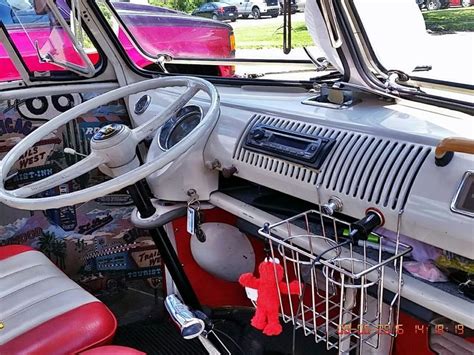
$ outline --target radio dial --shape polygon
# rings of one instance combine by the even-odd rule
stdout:
[[[255,129],[252,133],[252,138],[256,140],[260,140],[264,138],[265,136],[265,131],[262,129]]]

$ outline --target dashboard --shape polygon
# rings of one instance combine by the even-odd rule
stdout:
[[[219,87],[221,114],[216,124],[208,135],[170,167],[157,172],[147,180],[156,198],[169,201],[188,201],[187,191],[195,188],[199,197],[259,228],[266,222],[277,223],[280,219],[226,193],[220,190],[219,176],[232,175],[251,184],[262,186],[311,204],[324,204],[335,197],[342,202],[342,215],[357,219],[364,217],[368,208],[375,208],[383,214],[385,231],[393,233],[399,227],[402,235],[474,260],[472,244],[474,222],[472,214],[472,175],[474,160],[471,155],[456,153],[448,166],[442,167],[435,165],[434,148],[442,138],[455,136],[473,139],[472,117],[464,114],[449,115],[431,111],[429,107],[413,107],[406,103],[385,102],[376,97],[358,93],[357,104],[346,108],[334,108],[305,105],[314,95],[299,89],[252,87]],[[472,302],[459,296],[457,290],[447,291],[404,274],[403,297],[469,327],[473,327]],[[170,89],[147,93],[152,97],[149,108],[142,115],[132,114],[132,119],[138,124],[152,118],[175,100],[179,93]],[[171,117],[149,146],[147,160],[158,159],[172,130],[167,129],[180,121]],[[395,293],[398,275],[387,272],[383,286]],[[193,99],[188,105],[199,106],[205,115],[209,103],[204,95]],[[192,119],[176,131],[176,139],[183,135],[192,124]],[[133,105],[140,97],[129,97]],[[285,210],[293,207],[284,205]]]
[[[186,176],[183,188],[177,189],[176,174],[158,172],[160,189],[154,189],[156,198],[175,201],[187,201],[186,190],[195,188],[203,200],[219,189],[216,175],[220,171],[233,168],[236,176],[312,203],[323,204],[333,197],[340,199],[343,205],[342,213],[353,218],[362,218],[368,208],[374,208],[382,212],[385,218],[385,228],[395,232],[400,224],[402,234],[474,260],[472,244],[473,220],[472,213],[472,174],[465,175],[474,168],[473,156],[456,153],[453,160],[445,167],[435,166],[434,148],[441,139],[451,136],[466,136],[474,139],[470,116],[461,114],[456,118],[399,103],[383,102],[375,97],[359,93],[356,105],[340,109],[301,104],[312,96],[302,90],[254,87],[231,88],[221,86],[221,116],[206,141],[181,159],[180,176]],[[199,110],[205,113],[207,108],[206,98],[197,96],[180,116],[187,118],[172,118],[160,129],[158,145],[150,147],[149,159],[156,159],[162,151],[180,139],[198,122]],[[178,93],[168,90],[159,94],[155,93],[148,113],[132,118],[138,121],[148,119],[172,102]]]

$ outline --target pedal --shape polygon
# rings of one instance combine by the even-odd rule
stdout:
[[[204,321],[193,314],[186,304],[185,304],[175,295],[173,294],[166,297],[164,304],[168,312],[175,323],[179,328],[182,335],[184,339],[192,339],[202,334],[205,328]]]

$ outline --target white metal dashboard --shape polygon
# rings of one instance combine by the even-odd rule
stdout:
[[[443,138],[451,136],[474,138],[474,122],[471,116],[449,112],[433,112],[427,106],[415,108],[405,103],[395,103],[365,94],[359,94],[360,102],[351,107],[341,109],[304,105],[303,101],[313,95],[302,90],[287,88],[250,86],[240,88],[219,87],[221,102],[221,114],[217,124],[206,142],[183,157],[181,164],[170,172],[157,172],[161,182],[152,188],[158,198],[183,201],[187,199],[185,192],[190,188],[196,189],[202,199],[208,199],[211,193],[218,189],[216,173],[205,167],[217,160],[221,169],[233,166],[237,169],[236,176],[313,203],[326,203],[331,196],[338,196],[343,202],[343,213],[354,218],[362,218],[367,208],[375,207],[385,215],[385,228],[395,231],[399,222],[404,235],[474,260],[473,242],[474,226],[473,217],[451,211],[451,204],[465,173],[474,168],[473,156],[456,153],[452,161],[445,167],[435,166],[434,147]],[[249,150],[243,144],[244,139],[254,124],[263,124],[291,132],[334,138],[336,142],[319,171],[277,156]],[[177,93],[172,91],[148,92],[151,97],[150,108],[142,115],[131,114],[136,123],[149,119],[169,103]],[[198,98],[192,102],[206,110],[206,100]],[[151,156],[159,155],[160,147],[151,145]],[[129,97],[132,108],[140,96]]]
[[[474,232],[474,217],[452,211],[451,204],[467,171],[474,170],[474,158],[470,155],[456,153],[448,166],[440,167],[435,164],[434,148],[442,138],[454,136],[474,139],[474,122],[472,116],[421,105],[414,105],[410,102],[386,101],[371,95],[359,93],[359,102],[352,107],[341,109],[304,105],[303,101],[315,95],[302,89],[250,86],[238,87],[218,87],[221,101],[220,117],[209,137],[203,137],[201,144],[182,156],[178,165],[158,172],[148,181],[157,198],[174,201],[187,201],[187,189],[197,189],[199,197],[260,228],[266,222],[276,222],[278,218],[219,191],[218,171],[234,166],[238,177],[312,203],[324,203],[332,196],[338,196],[343,202],[343,214],[356,218],[362,218],[368,208],[375,207],[384,213],[386,230],[396,231],[399,222],[401,234],[474,260],[473,236]],[[336,143],[318,171],[277,156],[248,150],[243,143],[249,131],[258,122],[288,131],[336,138]],[[473,329],[474,309],[471,301],[405,274],[402,296],[427,309],[447,317]],[[143,115],[130,114],[135,122],[151,119],[173,101],[178,92],[162,91],[146,93],[151,97],[149,108]],[[393,291],[398,275],[388,270],[384,287]],[[147,154],[149,160],[160,155],[160,146],[152,143]],[[208,102],[199,96],[189,103],[200,106],[206,113]],[[139,96],[131,96],[128,107],[133,107]]]

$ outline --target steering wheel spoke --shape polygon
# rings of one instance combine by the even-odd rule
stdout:
[[[107,161],[105,158],[95,153],[92,153],[73,165],[65,169],[60,172],[28,185],[8,192],[17,197],[28,197],[45,191],[60,185],[91,171]]]

